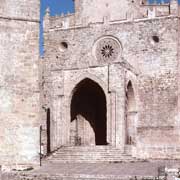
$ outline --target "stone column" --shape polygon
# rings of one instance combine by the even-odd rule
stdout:
[[[110,97],[110,116],[109,120],[110,118],[109,126],[107,127],[109,132],[109,139],[108,139],[110,143],[112,146],[116,146],[116,94],[115,92],[111,92]]]

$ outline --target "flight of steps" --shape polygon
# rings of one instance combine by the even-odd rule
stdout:
[[[50,162],[66,163],[67,162],[75,163],[78,162],[82,163],[85,162],[89,163],[106,162],[115,162],[113,163],[120,162],[132,162],[137,161],[137,159],[126,153],[122,152],[122,150],[113,147],[107,146],[90,146],[86,147],[78,146],[75,146],[71,147],[63,147],[58,150],[52,154],[48,157],[46,157],[45,161]]]

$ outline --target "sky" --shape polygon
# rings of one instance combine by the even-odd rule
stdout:
[[[43,41],[43,29],[42,25],[43,21],[43,17],[45,13],[45,11],[47,8],[48,6],[50,9],[50,14],[51,16],[58,15],[62,13],[67,14],[69,11],[70,13],[74,12],[74,5],[73,0],[41,0],[41,17],[40,34],[40,53],[41,57],[43,54],[43,45],[42,47]],[[158,3],[163,2],[167,2],[170,0],[149,0],[150,3],[156,2]],[[179,1],[180,3],[180,0]]]

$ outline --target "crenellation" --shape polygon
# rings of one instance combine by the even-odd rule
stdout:
[[[93,24],[106,23],[115,22],[134,21],[147,18],[149,19],[154,18],[172,16],[177,16],[178,12],[178,5],[176,0],[173,0],[169,3],[155,4],[143,3],[138,1],[132,4],[131,3],[126,7],[128,7],[126,11],[123,11],[123,15],[120,14],[116,16],[112,17],[111,18],[112,14],[108,14],[108,11],[106,14],[102,14],[102,16],[96,15],[98,16],[93,18],[96,18],[91,20],[89,19],[92,18],[92,14],[86,17],[86,15],[80,13],[88,13],[87,8],[86,11],[83,11],[83,6],[85,6],[84,4],[79,2],[79,1],[75,2],[75,7],[77,6],[79,8],[75,8],[75,12],[75,13],[65,15],[63,14],[60,16],[49,17],[50,21],[46,20],[46,15],[44,19],[49,25],[49,29],[53,30],[54,29],[69,29],[73,28],[84,27]],[[121,8],[122,3],[118,2],[120,4],[116,4],[117,8]],[[99,3],[102,5],[102,2]],[[87,2],[87,4],[89,3],[91,2]],[[91,7],[90,5],[87,6]]]

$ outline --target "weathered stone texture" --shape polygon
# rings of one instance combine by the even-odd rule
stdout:
[[[85,1],[77,0],[75,4],[76,13],[63,17],[49,17],[47,12],[44,23],[45,27],[44,37],[45,39],[44,78],[44,89],[42,89],[44,95],[49,95],[41,100],[46,106],[52,110],[51,118],[53,126],[51,130],[53,138],[52,142],[52,149],[56,149],[63,145],[70,145],[71,100],[73,96],[74,90],[81,81],[88,78],[99,84],[105,93],[107,102],[107,142],[111,145],[124,151],[129,148],[133,156],[147,159],[154,158],[179,158],[179,139],[180,135],[178,129],[179,126],[178,111],[178,63],[179,59],[177,50],[179,34],[177,13],[178,8],[177,1],[172,0],[170,4],[156,5],[141,4],[141,1],[115,1],[110,2],[105,0],[98,1]],[[107,44],[118,49],[119,53],[117,58],[105,61],[96,54],[97,50],[98,44],[103,38],[107,38]],[[128,104],[132,96],[134,105],[128,109]],[[108,46],[101,44],[108,56],[109,51]],[[132,85],[131,89],[132,93],[129,95],[128,83]],[[120,46],[112,45],[115,38]],[[108,37],[113,40],[108,42]],[[88,132],[83,134],[88,137]]]
[[[26,19],[39,21],[39,9],[40,1],[36,1],[32,0],[27,1],[15,0],[17,1],[11,0],[1,0],[0,12],[0,16],[6,18],[13,18]]]
[[[75,0],[75,13],[62,16],[50,17],[48,9],[44,18],[44,42],[45,54],[39,63],[38,41],[39,35],[39,1],[35,0],[23,1],[1,0],[0,9],[0,118],[1,122],[0,131],[0,164],[6,165],[11,164],[31,164],[38,163],[39,157],[39,137],[42,136],[41,153],[45,155],[64,146],[81,145],[88,146],[82,158],[86,158],[89,148],[93,151],[97,149],[96,160],[100,157],[114,161],[115,156],[111,156],[115,151],[120,156],[125,153],[136,158],[148,159],[167,158],[171,159],[180,158],[180,149],[179,112],[178,105],[180,92],[178,87],[179,79],[179,28],[178,5],[177,1],[173,0],[169,3],[157,5],[149,5],[146,1],[114,0],[110,2],[106,0],[87,1]],[[100,156],[103,152],[109,156]],[[41,135],[39,128],[42,124],[42,130]],[[96,145],[100,146],[100,153]],[[83,146],[79,149],[84,151]],[[70,156],[66,154],[64,158]]]
[[[29,164],[38,162],[39,136],[39,96],[38,71],[39,47],[38,43],[39,35],[39,1],[1,1],[0,8],[0,75],[0,96],[1,100],[0,105],[0,119],[1,123],[0,130],[0,164],[6,165],[9,164]]]

